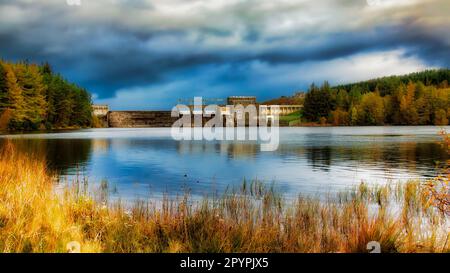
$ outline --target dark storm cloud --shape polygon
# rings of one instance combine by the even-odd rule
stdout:
[[[320,61],[349,56],[359,53],[371,51],[382,51],[400,48],[406,48],[406,55],[415,56],[432,65],[447,66],[450,64],[450,54],[449,56],[450,45],[443,39],[428,29],[408,24],[382,26],[370,31],[363,31],[355,33],[340,33],[330,34],[316,46],[304,47],[300,49],[295,48],[289,48],[266,52],[256,55],[253,58],[272,63],[295,63],[307,61]]]
[[[176,78],[189,78],[191,74],[214,73],[214,67],[227,67],[216,75],[210,75],[210,80],[216,84],[240,87],[249,80],[251,63],[260,62],[272,66],[289,65],[332,60],[364,53],[401,49],[406,57],[416,57],[431,66],[450,66],[449,32],[445,21],[439,26],[423,23],[416,10],[412,8],[411,14],[395,20],[380,20],[359,18],[359,27],[349,27],[345,16],[360,10],[366,6],[365,1],[347,0],[334,3],[343,10],[334,12],[333,7],[329,7],[330,16],[336,14],[336,25],[342,24],[342,28],[329,22],[333,17],[325,21],[295,23],[298,17],[291,15],[297,6],[312,14],[317,6],[292,3],[277,6],[266,2],[258,9],[252,9],[242,2],[235,6],[222,8],[224,15],[217,17],[221,9],[216,7],[203,8],[205,13],[192,14],[192,18],[182,13],[172,15],[173,10],[164,11],[166,1],[119,1],[128,5],[122,13],[118,7],[105,6],[104,10],[83,10],[71,13],[67,8],[49,1],[44,5],[19,1],[16,5],[11,2],[7,5],[0,3],[0,12],[8,12],[0,22],[0,57],[13,60],[26,59],[37,62],[48,61],[65,76],[96,93],[101,98],[114,97],[118,90],[138,86],[147,86],[164,84]],[[281,14],[280,19],[288,17],[288,26],[295,25],[290,29],[271,32],[272,19],[267,16]],[[388,10],[385,14],[395,14],[396,10]],[[31,14],[35,16],[19,18],[23,14]],[[16,17],[10,14],[17,12]],[[324,1],[317,1],[318,5]]]

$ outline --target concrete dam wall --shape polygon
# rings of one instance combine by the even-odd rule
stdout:
[[[179,117],[171,118],[171,111],[110,111],[105,118],[107,121],[108,127],[113,128],[132,128],[171,127],[175,121],[179,119]],[[202,117],[202,124],[205,125],[207,121],[212,118]],[[191,118],[192,126],[194,123],[193,117]]]
[[[107,116],[108,122],[108,126],[114,128],[128,128],[151,127],[171,127],[172,125],[178,118],[171,118],[171,111],[110,111]]]
[[[180,118],[174,117],[176,118],[171,117],[171,111],[110,111],[105,117],[104,123],[106,123],[107,127],[114,128],[136,128],[167,127],[171,127],[175,121]],[[203,117],[202,121],[204,127],[205,123],[212,118]],[[289,126],[289,124],[281,120],[279,123],[280,126]],[[248,126],[248,119],[245,124]],[[226,126],[225,119],[224,120],[224,126]],[[194,122],[195,121],[191,120],[193,126]],[[236,120],[234,125],[237,126]]]

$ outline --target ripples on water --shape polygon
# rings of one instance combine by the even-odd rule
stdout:
[[[89,177],[92,185],[96,185],[103,180],[108,180],[112,196],[119,196],[126,199],[145,198],[152,196],[159,196],[163,193],[176,194],[189,189],[193,195],[203,195],[215,192],[222,192],[228,187],[241,185],[244,178],[248,180],[257,179],[267,183],[274,183],[277,188],[289,196],[294,196],[299,193],[306,194],[322,194],[337,191],[359,183],[363,180],[369,183],[385,183],[391,181],[432,177],[436,174],[436,164],[445,160],[447,156],[439,144],[438,127],[327,127],[325,128],[280,128],[280,148],[274,152],[261,152],[258,142],[228,141],[176,141],[171,138],[169,129],[93,129],[59,133],[16,135],[2,136],[2,139],[13,139],[19,150],[45,155],[49,166],[60,173],[62,178],[72,179],[77,175]]]

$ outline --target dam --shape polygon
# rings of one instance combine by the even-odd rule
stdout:
[[[171,127],[172,125],[178,118],[171,118],[171,111],[109,111],[107,115],[107,121],[108,127],[117,128],[132,128],[155,127]]]
[[[162,111],[158,110],[152,111],[111,111],[108,105],[92,105],[93,113],[100,121],[103,127],[116,128],[141,128],[164,127],[171,127],[175,121],[180,118],[171,116],[171,111]],[[256,97],[248,96],[233,96],[227,98],[227,105],[238,105],[238,104],[246,106],[252,104],[259,106],[264,106],[256,103]],[[279,115],[281,116],[290,114],[301,110],[303,106],[301,105],[279,105]],[[286,124],[283,120],[280,120],[280,126],[289,126],[289,123]],[[211,118],[203,117],[203,125]],[[194,106],[190,105],[190,107],[192,111]],[[221,108],[227,108],[223,104]]]

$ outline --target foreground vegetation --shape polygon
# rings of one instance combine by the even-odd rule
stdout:
[[[73,241],[80,242],[82,252],[367,252],[368,241],[379,241],[383,252],[450,252],[448,219],[444,211],[436,207],[428,187],[417,182],[373,187],[362,184],[355,190],[335,195],[323,200],[299,197],[296,201],[286,201],[272,189],[260,183],[244,183],[240,189],[232,190],[220,197],[211,197],[197,202],[187,195],[173,200],[166,198],[157,203],[136,202],[132,205],[125,205],[118,202],[108,202],[106,195],[102,190],[95,194],[89,194],[86,188],[86,181],[77,181],[55,194],[55,177],[48,173],[45,162],[38,158],[16,152],[12,144],[7,144],[0,155],[0,252],[66,252],[68,243]]]
[[[13,63],[5,62],[0,60],[0,131],[9,130],[30,130],[64,128],[88,127],[92,125],[91,95],[86,90],[66,81],[61,75],[55,74],[47,63],[41,66],[34,64],[30,64],[26,62]]]

